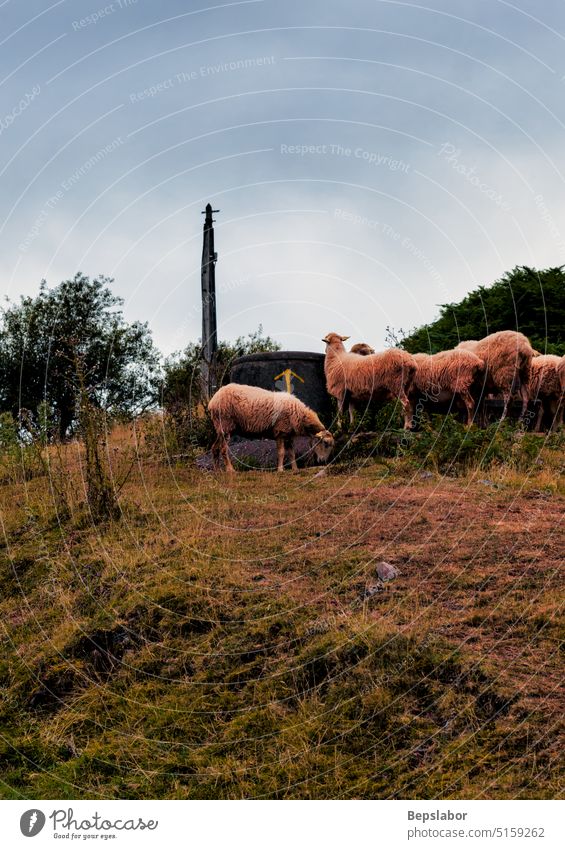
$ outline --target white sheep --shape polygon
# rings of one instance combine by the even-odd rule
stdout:
[[[211,399],[208,407],[216,433],[216,438],[212,447],[213,465],[218,466],[220,453],[228,472],[234,471],[228,452],[229,439],[235,432],[241,436],[275,438],[277,446],[278,471],[283,472],[285,449],[288,449],[292,470],[297,470],[294,445],[296,436],[309,436],[313,438],[313,450],[319,463],[326,463],[334,446],[333,436],[324,427],[316,413],[295,396],[286,392],[269,391],[255,386],[232,383],[220,388]]]
[[[392,348],[382,352],[365,355],[347,352],[343,344],[349,337],[330,332],[323,340],[326,344],[326,353],[324,367],[328,392],[337,399],[340,415],[347,403],[349,407],[350,421],[353,422],[354,406],[371,401],[399,400],[404,410],[404,427],[408,429],[412,426],[413,408],[408,394],[416,371],[416,363],[413,357],[401,349]]]
[[[413,355],[417,365],[417,369],[410,393],[414,404],[421,402],[442,403],[460,400],[464,403],[467,414],[467,425],[472,425],[476,402],[474,396],[480,392],[484,370],[484,362],[475,354],[468,350],[455,350],[442,351],[433,355],[421,353]]]
[[[535,352],[526,336],[520,332],[508,330],[491,334],[481,340],[461,342],[456,349],[469,350],[485,361],[485,391],[501,395],[504,403],[501,419],[506,417],[510,400],[513,394],[518,394],[522,400],[521,418],[525,415],[529,399],[530,368]]]

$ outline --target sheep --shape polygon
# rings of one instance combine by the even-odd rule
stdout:
[[[557,365],[557,370],[560,380],[561,389],[562,393],[565,393],[565,356],[561,357],[561,362]]]
[[[554,355],[539,355],[532,360],[531,373],[530,395],[533,400],[540,400],[539,410],[535,426],[535,431],[541,431],[544,413],[550,413],[552,422],[551,431],[563,423],[563,409],[565,398],[565,358]]]
[[[467,414],[467,426],[472,425],[475,408],[475,400],[472,390],[480,387],[485,365],[483,360],[469,350],[456,350],[442,351],[433,355],[418,353],[413,356],[417,364],[417,369],[410,394],[414,404],[421,400],[435,402],[452,402],[456,396],[464,403]]]
[[[285,449],[289,451],[292,470],[298,470],[295,456],[294,443],[296,436],[313,436],[313,451],[319,463],[326,463],[334,446],[333,436],[324,427],[316,413],[295,396],[286,392],[272,391],[249,385],[231,383],[219,388],[210,401],[208,407],[216,434],[216,438],[212,446],[213,465],[218,468],[221,453],[227,472],[235,471],[228,454],[229,438],[236,432],[242,436],[275,438],[277,444],[278,472],[283,472]]]
[[[526,336],[519,332],[508,330],[491,334],[481,340],[461,342],[456,348],[473,352],[485,362],[485,391],[502,395],[504,404],[501,420],[506,417],[510,400],[514,393],[518,393],[522,400],[521,419],[525,414],[529,399],[530,368],[534,354],[534,350]]]
[[[375,353],[375,351],[369,344],[365,343],[356,343],[350,348],[350,353],[355,353],[364,356],[370,355]]]
[[[413,408],[408,393],[416,371],[416,362],[410,354],[395,348],[365,356],[347,351],[342,343],[349,338],[333,332],[326,335],[322,341],[326,343],[326,353],[324,367],[328,392],[337,399],[339,412],[342,413],[346,402],[349,407],[350,422],[353,423],[353,413],[355,405],[372,400],[400,400],[404,411],[404,426],[407,430],[412,426]]]

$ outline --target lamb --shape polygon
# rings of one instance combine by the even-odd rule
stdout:
[[[213,465],[218,468],[221,453],[227,472],[235,471],[228,453],[229,438],[236,432],[242,436],[275,438],[277,445],[278,471],[283,472],[285,449],[289,452],[292,470],[297,470],[294,446],[296,436],[313,436],[313,451],[319,463],[326,463],[334,446],[333,436],[324,427],[316,413],[295,396],[286,392],[270,391],[254,386],[231,383],[220,388],[211,399],[208,407],[216,433],[216,438],[212,446]]]
[[[532,360],[531,373],[530,395],[533,400],[540,400],[539,410],[535,426],[535,431],[541,431],[544,414],[550,414],[552,422],[550,429],[554,429],[563,423],[563,411],[565,399],[565,358],[554,355],[539,355]]]
[[[353,412],[356,405],[374,400],[400,400],[404,411],[404,426],[407,430],[412,426],[413,408],[408,394],[416,371],[416,362],[411,355],[401,350],[393,348],[382,352],[366,355],[347,352],[343,343],[349,338],[332,332],[326,335],[323,340],[326,344],[326,354],[324,368],[328,392],[337,399],[340,415],[346,403],[349,407],[350,421],[353,422]]]
[[[350,348],[350,353],[355,353],[364,356],[370,355],[375,353],[375,350],[367,343],[356,343]]]
[[[472,389],[480,390],[485,364],[477,355],[468,350],[455,350],[442,351],[433,355],[421,353],[413,355],[417,365],[417,369],[410,393],[413,403],[420,401],[429,401],[437,403],[454,401],[456,397],[464,403],[466,409],[468,426],[472,425],[475,408],[475,399]]]
[[[514,393],[518,393],[522,400],[522,419],[526,411],[529,399],[530,368],[535,352],[526,336],[519,332],[507,330],[491,334],[481,340],[461,342],[456,349],[471,351],[484,360],[486,368],[485,377],[485,390],[502,396],[504,404],[501,420],[506,417],[510,400]]]

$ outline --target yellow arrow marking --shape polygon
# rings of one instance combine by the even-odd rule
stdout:
[[[292,390],[291,377],[293,376],[299,380],[304,384],[304,379],[302,378],[289,368],[288,368],[280,374],[273,379],[276,381],[283,377],[284,377],[286,386],[286,391],[290,394],[292,394]]]

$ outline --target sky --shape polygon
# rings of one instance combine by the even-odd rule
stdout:
[[[429,0],[415,3],[390,0],[246,0],[208,5],[207,0],[57,0],[0,0],[0,286],[9,299],[36,293],[43,278],[52,286],[78,273],[112,276],[127,319],[148,321],[160,351],[168,355],[201,336],[200,265],[204,205],[210,201],[215,209],[219,337],[230,340],[261,325],[287,349],[323,351],[322,336],[333,330],[382,349],[389,328],[407,330],[437,317],[439,304],[457,301],[477,285],[490,283],[518,264],[543,267],[565,264],[565,4],[560,0]]]

